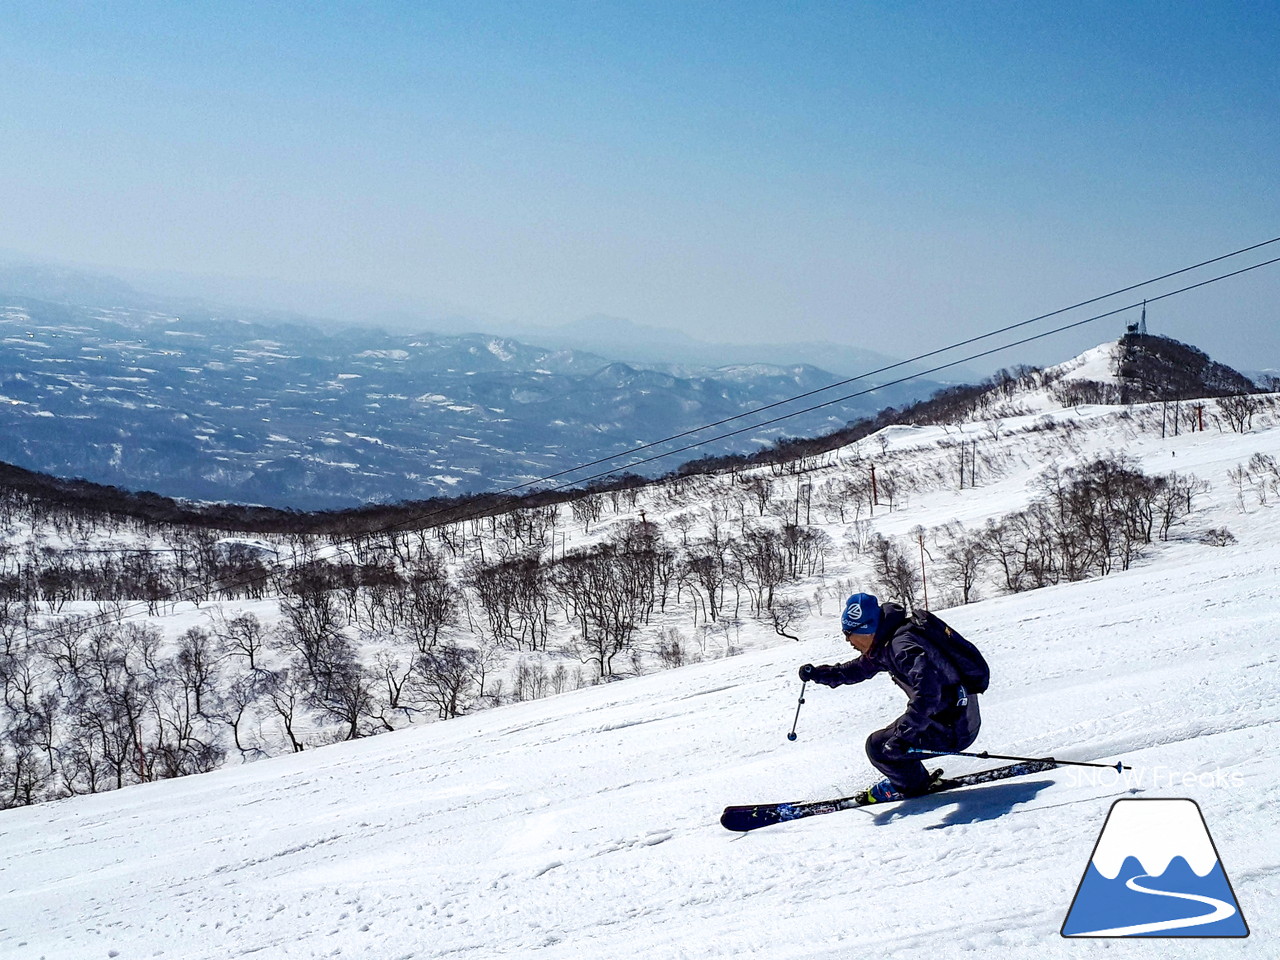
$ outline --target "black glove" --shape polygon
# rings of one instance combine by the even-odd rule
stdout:
[[[811,664],[807,664],[800,668],[800,676],[802,680],[813,682],[831,687],[839,686],[843,682],[836,668],[829,665],[823,665],[815,666]]]

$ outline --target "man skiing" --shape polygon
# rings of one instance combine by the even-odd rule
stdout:
[[[930,613],[910,618],[902,606],[888,601],[882,607],[874,595],[859,593],[849,597],[840,621],[845,638],[861,655],[848,662],[832,665],[803,665],[799,672],[801,679],[833,687],[861,682],[883,671],[908,695],[907,711],[890,725],[872,733],[865,742],[868,759],[886,778],[865,790],[865,803],[896,801],[928,792],[933,780],[918,755],[908,752],[913,748],[944,753],[966,749],[976,739],[981,722],[976,694],[986,689],[988,674],[986,664],[975,648]]]

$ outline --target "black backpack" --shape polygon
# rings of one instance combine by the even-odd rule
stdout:
[[[923,633],[934,649],[954,666],[966,690],[973,693],[983,693],[988,689],[990,678],[989,666],[980,651],[957,631],[931,612],[917,611],[911,615],[911,622]]]

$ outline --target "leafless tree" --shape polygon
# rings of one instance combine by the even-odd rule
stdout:
[[[1217,398],[1216,405],[1220,416],[1235,433],[1243,433],[1252,428],[1252,421],[1260,406],[1258,399],[1254,395],[1244,394],[1242,395]]]
[[[591,524],[599,521],[603,511],[604,502],[600,495],[587,495],[571,501],[571,513],[575,521],[583,525],[584,533],[589,533]]]
[[[424,653],[437,643],[442,629],[457,622],[460,597],[458,587],[449,576],[442,560],[433,554],[428,554],[408,578],[404,604],[400,611],[399,622],[414,642],[419,652]]]
[[[870,547],[870,556],[874,580],[881,594],[900,602],[909,609],[916,609],[917,598],[921,583],[918,566],[912,563],[903,548],[895,541],[877,534],[873,537]]]
[[[326,716],[339,724],[344,739],[353,740],[365,735],[367,731],[361,725],[362,720],[374,721],[386,713],[379,709],[377,694],[377,678],[353,657],[342,662],[325,680],[325,684],[312,691],[312,703],[321,709]]]
[[[680,632],[674,628],[664,628],[654,648],[654,652],[662,663],[669,668],[684,666],[689,660],[689,654],[686,640]]]
[[[259,661],[266,651],[268,644],[267,630],[258,617],[251,613],[243,613],[229,620],[219,611],[213,618],[212,629],[220,645],[228,656],[241,657],[245,659],[250,670],[258,670],[260,666]]]
[[[546,573],[538,554],[525,554],[515,558],[488,564],[478,561],[469,562],[465,571],[465,580],[479,598],[493,637],[518,649],[525,645],[532,650],[544,649],[548,633],[549,599]]]
[[[799,601],[789,598],[777,598],[769,609],[770,620],[775,631],[778,635],[798,641],[800,638],[788,632],[792,624],[801,617],[804,611],[804,605]]]
[[[774,592],[787,578],[786,564],[783,552],[782,538],[773,527],[754,527],[746,530],[742,536],[731,543],[730,548],[735,554],[752,602],[753,611],[758,617],[773,606]]]
[[[758,516],[763,517],[768,506],[773,492],[773,482],[768,478],[758,475],[754,475],[740,481],[743,488],[756,505],[758,512]]]
[[[181,689],[191,696],[195,712],[203,716],[210,697],[214,691],[218,665],[222,655],[214,638],[209,632],[199,627],[191,627],[178,638],[174,662],[174,674]]]
[[[594,549],[571,552],[556,563],[552,579],[556,590],[579,629],[576,645],[584,662],[595,664],[599,678],[614,676],[614,658],[629,648],[638,627],[653,609],[653,553],[640,542],[604,543]]]
[[[252,668],[245,672],[233,674],[229,679],[219,700],[220,708],[216,718],[230,729],[234,745],[244,759],[254,759],[269,754],[262,743],[249,743],[245,724],[252,717],[258,704],[265,700],[270,678],[270,673]]]
[[[346,621],[331,591],[323,590],[309,590],[295,596],[282,598],[279,606],[284,619],[276,634],[276,645],[284,651],[296,654],[313,687],[322,688],[334,674],[353,658],[350,642],[344,635]]]
[[[282,730],[294,752],[302,752],[305,746],[299,738],[298,727],[305,717],[305,710],[311,694],[311,687],[295,669],[288,668],[272,672],[264,677],[264,690],[267,700],[280,722]]]
[[[470,693],[473,688],[477,654],[474,650],[453,645],[445,644],[419,655],[416,675],[421,685],[421,695],[424,700],[438,707],[440,719],[446,719],[459,716],[466,710]]]
[[[940,550],[935,569],[942,582],[958,592],[962,603],[967,604],[976,599],[976,591],[986,559],[986,555],[977,537],[970,534],[962,528],[957,528],[944,542]]]

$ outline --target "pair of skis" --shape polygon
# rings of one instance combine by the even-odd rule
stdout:
[[[725,807],[720,822],[726,829],[737,832],[744,832],[784,822],[870,805],[875,802],[866,798],[866,790],[857,795],[837,799],[801,802],[787,802]],[[952,778],[937,778],[923,796],[958,788],[1053,770],[1059,766],[1059,761],[1049,758],[1025,760],[1006,766]]]

